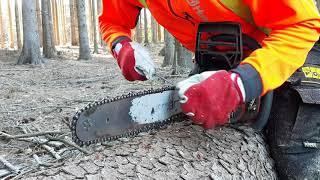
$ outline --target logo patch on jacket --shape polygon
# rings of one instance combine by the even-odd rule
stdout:
[[[195,11],[202,21],[207,22],[209,21],[208,17],[205,15],[204,11],[200,5],[200,0],[186,0],[189,6]]]
[[[314,67],[303,67],[302,70],[305,75],[306,78],[320,79],[320,68]]]

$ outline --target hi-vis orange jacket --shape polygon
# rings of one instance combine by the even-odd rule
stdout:
[[[235,71],[239,73],[244,83],[248,97],[263,94],[280,86],[300,67],[304,64],[307,55],[319,37],[320,29],[320,16],[313,0],[146,0],[146,4],[142,3],[145,0],[103,0],[103,11],[99,19],[101,32],[104,40],[110,45],[119,37],[123,36],[130,37],[130,33],[136,24],[139,11],[146,5],[157,21],[162,25],[184,45],[187,49],[194,50],[195,46],[197,26],[200,22],[218,22],[229,21],[241,23],[243,32],[261,43],[262,48],[255,51],[248,57],[243,62]],[[248,9],[253,22],[249,22],[233,10],[243,8],[244,4]],[[269,29],[270,33],[266,34],[259,30],[263,28]],[[225,5],[224,1],[229,1],[229,6]]]

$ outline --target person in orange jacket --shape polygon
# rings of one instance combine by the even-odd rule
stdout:
[[[313,0],[103,0],[103,11],[99,19],[102,38],[106,41],[124,76],[129,81],[152,79],[155,74],[155,66],[146,50],[139,44],[131,41],[131,30],[135,27],[141,8],[148,8],[155,19],[189,50],[195,51],[195,46],[198,24],[204,22],[232,22],[240,24],[244,34],[256,40],[262,47],[254,51],[242,61],[238,67],[229,71],[210,71],[195,75],[177,84],[182,105],[182,110],[188,115],[192,117],[193,121],[207,129],[228,123],[228,119],[231,113],[241,104],[262,96],[268,92],[279,87],[299,68],[303,65],[309,52],[319,38],[320,28],[320,16]],[[284,177],[291,177],[289,169],[280,173]]]

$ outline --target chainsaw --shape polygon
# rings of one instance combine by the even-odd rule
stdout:
[[[131,137],[143,132],[155,129],[158,129],[171,123],[181,121],[188,118],[182,113],[180,105],[178,93],[174,86],[157,89],[144,90],[140,92],[127,94],[112,98],[106,98],[102,100],[91,103],[78,111],[74,116],[71,123],[72,138],[75,143],[81,146],[115,140],[124,137]],[[259,48],[258,44],[250,45],[253,41],[242,34],[241,27],[239,24],[231,23],[204,23],[199,25],[197,36],[196,57],[196,61],[194,69],[190,75],[210,70],[220,70],[222,69],[229,70],[237,66],[243,58],[243,51],[245,48],[254,49]],[[260,130],[265,126],[270,112],[272,101],[272,94],[267,95],[261,99],[256,99],[244,105],[230,115],[229,123],[254,121],[253,126]],[[220,52],[216,48],[223,46],[232,47],[233,51]]]

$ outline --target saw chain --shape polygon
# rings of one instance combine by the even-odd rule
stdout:
[[[173,90],[176,88],[174,87],[163,87],[165,88],[145,90],[138,92],[131,92],[125,95],[118,96],[113,98],[105,98],[99,101],[96,101],[92,103],[90,103],[83,108],[77,111],[73,117],[72,120],[71,125],[72,139],[77,145],[82,146],[88,146],[92,144],[101,143],[103,142],[116,140],[120,138],[129,137],[133,137],[137,135],[142,132],[149,132],[147,131],[158,129],[169,124],[174,122],[178,122],[183,120],[185,116],[183,113],[181,113],[174,115],[167,119],[157,122],[152,123],[144,124],[135,129],[133,129],[128,132],[124,132],[123,134],[114,136],[105,136],[97,138],[93,140],[88,141],[84,141],[79,138],[76,131],[77,122],[78,122],[80,116],[86,114],[91,114],[95,112],[99,107],[104,105],[110,103],[122,100],[129,98],[133,98],[151,94],[164,92],[166,91]],[[90,126],[90,121],[86,123]]]

